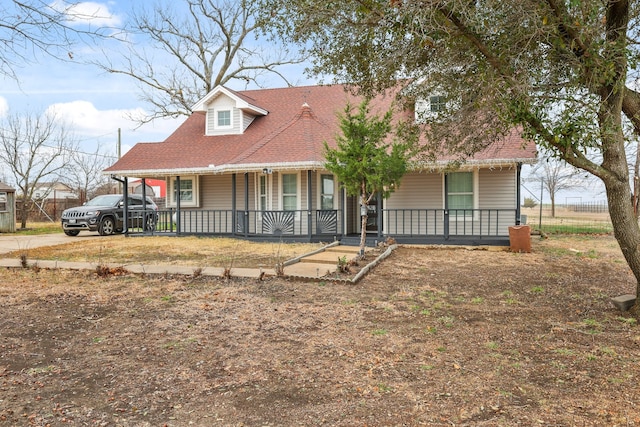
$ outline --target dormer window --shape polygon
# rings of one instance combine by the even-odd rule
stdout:
[[[205,135],[211,136],[226,135],[233,135],[242,134],[251,124],[255,118],[268,115],[268,111],[250,103],[247,97],[238,93],[229,90],[221,86],[217,86],[203,98],[192,107],[192,112],[206,112]]]
[[[231,115],[231,110],[217,110],[216,113],[216,118],[215,127],[218,128],[230,128],[232,124]]]
[[[442,95],[431,95],[431,96],[416,99],[415,104],[415,121],[418,123],[425,123],[428,121],[436,118],[447,110],[448,104],[447,98]]]
[[[430,96],[429,101],[430,107],[430,111],[434,113],[445,111],[446,107],[446,100],[444,96],[437,95],[435,96]]]

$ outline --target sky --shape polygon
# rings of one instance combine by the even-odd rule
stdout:
[[[132,78],[120,75],[105,73],[96,66],[85,64],[104,56],[117,55],[122,46],[115,43],[104,42],[97,46],[77,45],[73,49],[74,62],[62,61],[45,54],[40,54],[33,61],[15,69],[19,80],[0,77],[0,118],[10,112],[15,114],[26,113],[37,114],[53,111],[67,123],[80,143],[80,149],[87,153],[93,153],[98,150],[115,161],[118,150],[119,128],[122,155],[138,142],[160,142],[170,135],[186,118],[182,117],[175,119],[159,120],[140,126],[129,117],[144,114],[148,107],[140,98],[140,89]],[[92,24],[115,28],[123,25],[131,15],[132,2],[127,0],[79,2],[77,11],[89,15],[100,16]],[[595,201],[606,200],[601,187],[590,185],[585,189],[559,193],[556,198],[557,202]],[[538,180],[530,178],[531,168],[527,166],[523,169],[524,184],[521,197],[540,198],[540,186]],[[304,64],[282,70],[289,80],[304,84],[316,84],[313,80],[304,75]],[[285,84],[279,77],[263,80],[263,87],[281,87]],[[131,37],[136,47],[144,47],[145,40]],[[256,88],[230,84],[231,89]],[[83,28],[84,23],[78,21],[77,28]],[[147,1],[143,0],[135,3],[147,5]],[[543,201],[549,201],[548,195],[544,194]]]
[[[62,61],[42,53],[31,62],[15,69],[19,81],[0,77],[0,117],[8,114],[56,112],[58,117],[63,117],[81,143],[81,149],[91,154],[99,147],[101,152],[116,159],[119,128],[122,155],[138,142],[161,142],[174,131],[184,120],[184,116],[175,119],[159,120],[140,126],[129,117],[143,115],[148,107],[140,98],[140,88],[132,78],[104,72],[94,65],[83,64],[112,54],[117,55],[122,46],[117,43],[104,42],[94,47],[79,45],[72,47],[74,62]],[[130,16],[131,0],[110,0],[79,3],[76,10],[82,14],[100,16],[91,24],[112,27],[121,26]],[[302,76],[305,66],[287,67],[286,73]],[[286,85],[283,80],[273,76],[273,87]],[[144,40],[131,37],[137,47],[144,47]],[[81,23],[76,23],[75,28],[87,28]],[[231,84],[231,89],[243,89],[252,87],[235,87]],[[294,80],[307,82],[306,78],[301,77]]]
[[[78,62],[61,61],[41,53],[31,62],[15,69],[19,81],[3,78],[0,91],[0,115],[9,111],[15,114],[39,114],[53,110],[68,123],[75,135],[80,140],[82,149],[92,153],[99,147],[105,154],[115,156],[117,152],[118,131],[120,127],[123,153],[137,142],[148,141],[161,141],[176,127],[176,121],[157,122],[136,129],[136,124],[127,117],[132,114],[138,114],[146,108],[137,98],[138,89],[133,81],[120,76],[106,74],[95,66],[85,65],[79,62],[96,58],[101,54],[97,48],[93,51],[87,46],[74,46],[80,50],[72,52]],[[127,5],[127,0],[119,0],[102,3],[98,2],[83,4],[88,8],[99,11],[99,16],[105,17],[95,24],[120,25],[126,17],[126,10],[121,4]]]

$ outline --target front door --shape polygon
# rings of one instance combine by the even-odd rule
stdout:
[[[367,218],[366,233],[378,233],[378,214],[377,210],[378,210],[377,196],[374,196],[371,200],[367,208]]]

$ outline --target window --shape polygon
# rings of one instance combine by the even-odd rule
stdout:
[[[258,185],[259,194],[258,195],[259,199],[258,203],[260,211],[266,211],[268,207],[268,202],[267,179],[267,175],[260,175]]]
[[[8,206],[7,205],[8,198],[6,192],[0,192],[0,212],[8,211],[7,210]]]
[[[217,111],[216,122],[216,127],[231,127],[231,110],[219,110]]]
[[[445,111],[446,105],[446,100],[444,96],[430,96],[429,101],[430,99],[430,111],[433,112],[440,112]]]
[[[298,178],[297,174],[282,174],[282,206],[283,210],[287,211],[297,210],[298,207],[297,202],[298,197],[297,192],[298,182]]]
[[[187,176],[185,177],[180,177],[180,189],[179,187],[180,203],[181,207],[199,207],[198,181],[196,176]],[[170,182],[170,197],[169,206],[175,207],[178,193],[177,184],[177,179],[172,178]]]
[[[473,172],[458,172],[447,174],[447,184],[448,190],[447,197],[448,209],[466,209],[470,210],[474,208],[474,193]]]
[[[333,175],[327,174],[322,174],[320,178],[320,209],[325,210],[330,210],[334,209],[334,193],[335,195],[334,179]]]

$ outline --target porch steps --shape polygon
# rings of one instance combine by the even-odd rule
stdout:
[[[335,273],[338,267],[338,259],[346,256],[346,260],[351,260],[357,256],[359,248],[350,246],[338,245],[326,248],[325,247],[324,251],[303,257],[298,262],[285,267],[285,275],[301,277],[316,278]]]
[[[339,258],[346,257],[347,260],[350,260],[357,256],[359,249],[358,247],[340,245],[327,248],[322,252],[302,258],[299,262],[306,263],[333,264],[337,265]]]

